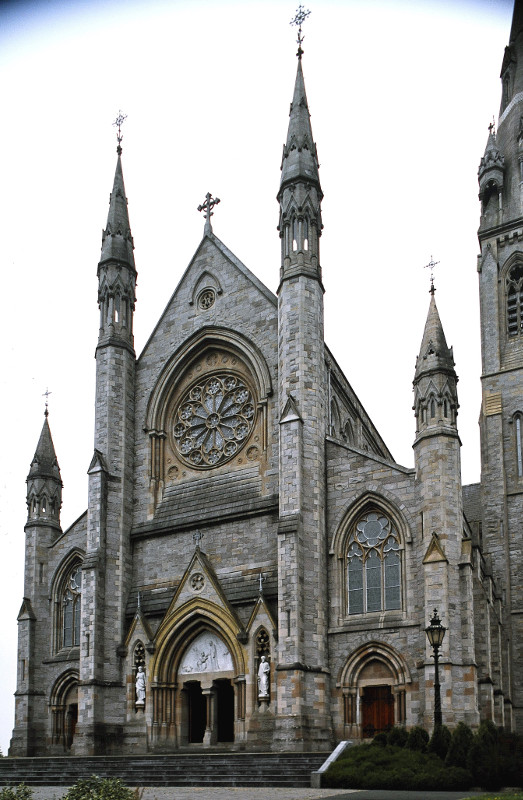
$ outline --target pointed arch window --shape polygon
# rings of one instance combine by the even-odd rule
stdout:
[[[81,600],[82,578],[81,564],[77,562],[69,571],[63,585],[60,604],[61,608],[61,630],[60,643],[62,648],[68,648],[79,645],[80,638]]]
[[[516,446],[516,452],[517,474],[518,478],[523,478],[523,414],[517,413],[514,419],[515,428]]]
[[[349,537],[347,551],[347,610],[349,615],[400,609],[401,605],[401,555],[400,538],[391,520],[378,510],[372,510],[359,517],[353,527]]]
[[[507,331],[510,338],[519,335],[523,335],[523,264],[516,264],[509,272],[507,278]]]

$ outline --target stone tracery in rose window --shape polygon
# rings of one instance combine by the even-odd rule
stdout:
[[[221,372],[207,376],[197,383],[193,384],[184,394],[175,409],[172,431],[175,449],[179,457],[189,465],[200,468],[211,468],[227,462],[239,452],[248,439],[254,425],[256,413],[254,395],[242,378],[229,372]]]

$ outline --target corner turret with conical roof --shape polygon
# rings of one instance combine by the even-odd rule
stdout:
[[[46,407],[44,421],[40,436],[27,479],[27,492],[28,524],[51,526],[60,532],[60,511],[62,503],[62,484],[60,472],[48,420],[48,412]]]

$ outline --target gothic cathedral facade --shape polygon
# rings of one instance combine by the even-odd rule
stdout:
[[[304,84],[300,51],[279,189],[281,262],[276,296],[213,234],[211,196],[207,197],[204,237],[142,353],[136,358],[133,341],[136,275],[120,148],[98,270],[99,335],[96,353],[96,405],[94,449],[88,473],[88,509],[67,531],[60,528],[62,483],[47,414],[28,477],[24,600],[20,609],[16,709],[10,755],[168,752],[190,747],[327,751],[340,739],[364,739],[393,725],[433,727],[434,663],[425,630],[435,607],[447,629],[440,653],[443,722],[453,728],[461,719],[475,727],[484,718],[508,729],[523,729],[523,4],[517,3],[502,69],[502,100],[497,134],[492,129],[479,170],[481,210],[478,264],[482,346],[481,483],[462,487],[456,370],[432,292],[414,376],[414,469],[397,465],[324,341],[320,252],[322,191]]]

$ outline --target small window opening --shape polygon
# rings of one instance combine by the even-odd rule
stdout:
[[[430,414],[431,418],[435,418],[436,414],[436,410],[435,401],[433,398],[430,403]]]
[[[304,240],[303,249],[307,251],[309,248],[309,226],[308,221],[306,218],[303,223],[303,228]]]
[[[41,512],[42,514],[46,514],[47,512],[47,502],[45,496],[42,500],[41,508]]]
[[[519,478],[523,477],[523,453],[522,430],[522,418],[519,414],[515,419],[516,441],[517,465],[517,473]]]
[[[445,398],[443,406],[444,416],[446,419],[448,416],[448,403],[446,399]]]
[[[297,251],[298,245],[298,222],[296,218],[294,218],[292,224],[292,247],[293,251]]]
[[[116,294],[114,302],[114,320],[117,324],[120,320],[120,311],[121,305],[120,296]]]

